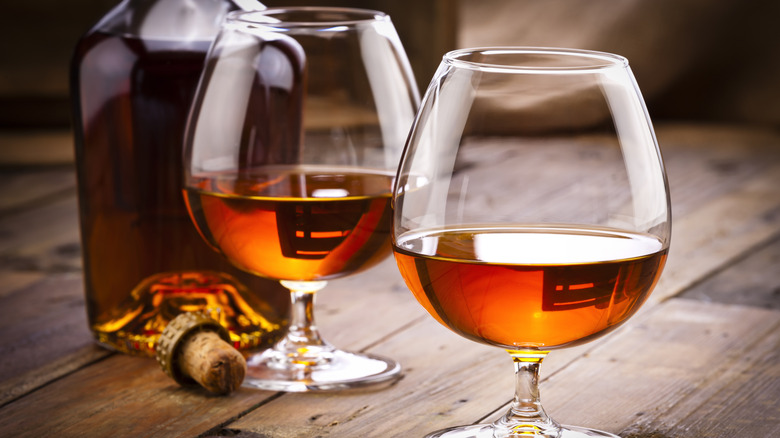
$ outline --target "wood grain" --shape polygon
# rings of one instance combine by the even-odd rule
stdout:
[[[780,162],[776,162],[773,166],[734,186],[726,193],[674,220],[668,265],[651,299],[657,302],[679,293],[703,278],[727,265],[747,252],[761,246],[764,241],[774,239],[780,232]]]
[[[387,355],[400,361],[404,370],[401,379],[376,388],[320,394],[283,394],[241,388],[228,397],[211,396],[204,390],[180,387],[164,375],[153,360],[111,353],[93,345],[86,327],[79,257],[77,208],[71,170],[46,166],[0,173],[0,183],[19,192],[0,201],[0,431],[1,436],[151,436],[341,437],[417,436],[442,427],[486,421],[502,414],[512,395],[512,366],[505,352],[461,339],[431,319],[409,293],[391,259],[365,273],[331,282],[317,297],[316,318],[324,337],[341,348]],[[605,429],[629,438],[723,438],[735,436],[780,436],[780,414],[776,401],[780,395],[780,311],[778,301],[780,242],[780,134],[773,130],[716,126],[671,125],[658,127],[672,190],[674,223],[670,258],[656,291],[640,313],[613,334],[583,346],[553,352],[543,365],[542,397],[549,412],[559,421]]]
[[[118,355],[114,355],[56,381],[4,407],[0,413],[0,430],[12,436],[50,436],[55,430],[57,436],[71,437],[92,436],[193,436],[229,420],[260,403],[272,393],[241,389],[226,397],[210,395],[205,389],[180,387],[163,373],[153,359]]]
[[[750,307],[732,306],[679,299],[674,299],[654,309],[648,318],[615,336],[590,354],[574,367],[552,377],[543,387],[549,410],[562,421],[577,424],[593,424],[626,437],[641,436],[649,431],[672,437],[697,436],[739,436],[740,427],[735,427],[734,420],[740,418],[762,419],[752,429],[751,436],[774,436],[780,432],[780,419],[777,405],[760,401],[776,396],[780,379],[780,364],[776,360],[780,337],[780,320],[776,312]],[[693,424],[699,410],[722,409],[726,393],[740,403],[729,403],[730,414],[707,415],[707,424]]]
[[[0,331],[2,338],[0,345],[0,405],[27,391],[33,390],[109,353],[93,345],[93,339],[86,322],[83,286],[81,276],[74,272],[43,277],[28,286],[0,296]],[[52,362],[61,364],[51,367]]]
[[[19,273],[40,272],[51,274],[62,272],[81,272],[81,255],[76,198],[72,195],[62,198],[58,198],[34,208],[25,210],[0,218],[0,234],[3,238],[0,242],[0,274],[5,271]]]
[[[780,270],[780,237],[776,237],[764,244],[756,247],[709,277],[694,285],[683,293],[681,297],[693,299],[704,302],[716,302],[720,303],[759,307],[769,309],[780,310],[780,274],[770,275],[766,274]]]
[[[76,191],[75,175],[71,166],[56,166],[56,167],[37,169],[33,171],[26,169],[8,169],[0,173],[0,185],[3,189],[3,195],[0,199],[0,215],[5,216],[14,211],[22,210],[44,204],[61,196],[75,195]]]

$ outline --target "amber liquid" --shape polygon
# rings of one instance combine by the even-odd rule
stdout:
[[[185,191],[193,218],[204,238],[240,268],[258,275],[277,280],[312,281],[331,279],[360,271],[374,265],[390,254],[390,239],[391,221],[390,194],[392,175],[384,173],[288,168],[210,175],[200,179]]]
[[[282,289],[274,283],[253,277],[234,268],[204,242],[190,221],[182,195],[182,153],[185,122],[210,42],[153,41],[93,31],[80,41],[74,54],[72,74],[80,212],[88,318],[94,334],[102,344],[121,351],[147,353],[153,352],[155,340],[169,319],[182,311],[207,310],[227,326],[237,347],[255,347],[273,344],[289,300]]]
[[[442,324],[468,339],[512,350],[525,349],[547,350],[585,342],[610,331],[636,312],[656,283],[666,259],[667,251],[658,239],[649,235],[618,232],[604,229],[525,227],[504,228],[476,227],[475,228],[438,230],[425,233],[402,235],[394,245],[395,257],[401,273],[417,300]]]

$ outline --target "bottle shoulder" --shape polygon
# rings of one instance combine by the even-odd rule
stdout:
[[[97,33],[111,34],[130,38],[134,37],[152,40],[185,40],[189,41],[206,40],[211,40],[219,30],[220,23],[227,13],[238,8],[230,0],[125,0],[107,13],[89,30],[85,36]]]

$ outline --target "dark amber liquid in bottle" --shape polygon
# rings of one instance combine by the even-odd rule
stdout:
[[[185,123],[210,41],[151,40],[96,31],[87,35],[77,45],[73,60],[72,85],[75,113],[76,153],[88,317],[91,328],[100,343],[120,351],[150,353],[159,334],[168,320],[183,311],[205,309],[229,328],[237,347],[255,347],[272,343],[287,305],[287,293],[275,283],[238,270],[204,242],[189,219],[182,194],[182,152]]]

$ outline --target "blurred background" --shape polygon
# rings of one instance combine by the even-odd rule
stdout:
[[[780,14],[780,2],[767,0],[345,0],[267,0],[267,6],[300,5],[352,6],[383,10],[391,15],[412,63],[422,93],[444,53],[454,48],[490,45],[525,45],[578,48],[608,51],[628,57],[656,124],[667,120],[759,125],[780,128],[780,34],[776,22]],[[76,40],[109,9],[118,4],[118,0],[19,1],[5,0],[0,12],[0,164],[11,165],[45,161],[64,164],[72,160],[72,142],[68,134],[70,127],[70,107],[68,97],[68,71],[71,52]]]

